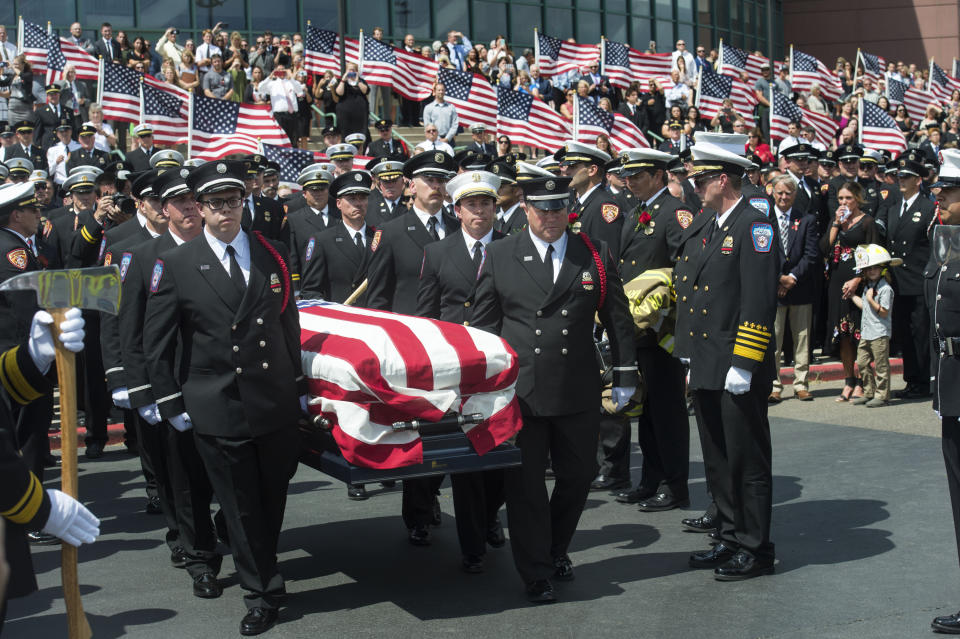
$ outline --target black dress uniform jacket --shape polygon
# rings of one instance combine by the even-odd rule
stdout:
[[[923,272],[926,304],[929,310],[931,328],[932,368],[931,375],[934,379],[933,392],[933,407],[943,418],[960,416],[960,395],[957,391],[960,386],[960,347],[960,315],[960,259],[954,258],[941,263],[932,256]],[[950,338],[957,340],[954,345],[952,356],[947,349],[945,340]]]
[[[39,309],[34,291],[6,291],[0,295],[0,348],[7,349],[20,343],[28,337],[33,315]],[[0,228],[0,283],[22,273],[42,270],[41,264],[27,245],[19,236],[5,228]]]
[[[620,246],[620,274],[623,282],[629,282],[645,271],[652,268],[672,267],[678,250],[684,229],[692,224],[695,214],[691,208],[675,197],[674,198],[665,187],[644,209],[638,201],[636,208],[627,215],[623,227]],[[652,220],[645,226],[639,224],[639,219],[644,211],[650,214]]]
[[[596,242],[605,242],[614,256],[619,254],[620,235],[624,224],[624,214],[615,195],[599,184],[583,201],[576,205],[571,206],[570,211],[579,215],[580,231]]]
[[[109,155],[104,151],[94,148],[91,152],[81,148],[70,152],[66,166],[66,170],[68,174],[74,167],[87,165],[94,166],[103,169],[110,161]]]
[[[258,231],[268,238],[288,242],[286,227],[284,223],[285,213],[282,203],[271,198],[253,195],[254,208],[252,220],[248,206],[250,201],[246,198],[244,199],[241,226],[246,232]]]
[[[393,161],[402,162],[406,161],[410,157],[408,152],[399,140],[392,140],[392,151],[390,150],[390,142],[378,139],[370,143],[368,151],[368,156],[380,158],[380,157],[387,158]]]
[[[129,164],[132,172],[139,172],[146,171],[151,169],[149,160],[152,154],[148,154],[142,147],[139,147],[126,154],[126,160]],[[156,147],[152,147],[152,151],[157,151]]]
[[[424,258],[418,293],[417,316],[434,318],[470,326],[474,310],[476,286],[479,273],[473,260],[472,251],[468,251],[463,233],[459,231],[450,234],[442,240],[428,245],[424,251]],[[493,241],[507,237],[502,233],[493,231]]]
[[[375,234],[371,248],[373,253],[368,270],[367,306],[374,309],[391,311],[411,315],[416,312],[420,272],[423,262],[424,248],[434,240],[415,212],[411,210],[400,217],[388,223]],[[442,213],[445,236],[459,230],[459,221],[451,216]]]
[[[73,130],[74,136],[78,132],[79,126],[72,110],[61,106],[59,116],[51,104],[46,104],[35,112],[37,126],[34,139],[39,141],[43,149],[48,149],[58,141],[56,137],[56,130],[60,125],[62,120],[66,120]],[[47,169],[46,162],[42,166],[35,167],[43,170]]]
[[[312,240],[315,244],[311,251],[309,245],[307,253],[309,257],[303,265],[300,284],[301,297],[305,299],[321,299],[341,303],[346,300],[365,278],[372,253],[370,249],[375,232],[369,225],[365,227],[363,250],[356,246],[354,235],[355,231],[342,223],[338,224],[319,233]],[[365,306],[365,293],[354,303],[358,306]]]
[[[329,222],[329,226],[325,223],[322,215],[314,212],[312,208],[308,206],[295,210],[289,210],[286,215],[286,224],[290,254],[290,268],[295,287],[299,289],[303,270],[308,261],[307,256],[311,257],[316,245],[316,237],[325,230],[340,223],[340,211],[329,201],[327,207]],[[309,248],[312,240],[314,248]]]
[[[378,188],[371,191],[368,201],[366,217],[366,223],[376,229],[383,227],[386,223],[400,216],[408,211],[407,204],[407,197],[402,196],[395,204],[392,211]]]
[[[527,225],[526,213],[522,201],[514,207],[509,218],[505,221],[499,219],[495,222],[494,229],[499,232],[505,235],[510,235],[515,234],[525,229]]]
[[[34,165],[34,169],[46,170],[47,166],[44,153],[39,145],[35,143],[25,149],[20,143],[15,143],[8,149],[5,161],[14,158],[26,158]]]
[[[902,199],[896,209],[892,206],[885,208],[886,216],[884,223],[886,230],[886,246],[890,253],[891,257],[903,259],[903,265],[890,269],[893,277],[893,282],[897,295],[923,295],[923,282],[922,273],[929,259],[931,248],[929,233],[934,220],[936,206],[933,202],[919,193],[911,206],[901,214]]]

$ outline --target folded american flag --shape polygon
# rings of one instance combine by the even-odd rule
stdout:
[[[752,87],[735,77],[713,73],[700,73],[696,98],[696,105],[699,109],[702,117],[711,119],[721,112],[724,99],[730,98],[735,109],[749,127],[757,126],[752,113],[757,100]]]
[[[859,113],[861,125],[860,130],[860,142],[862,146],[875,149],[886,149],[891,151],[895,157],[906,149],[906,141],[893,118],[877,105],[865,100],[859,100]]]
[[[76,45],[67,40],[50,34],[41,26],[21,19],[19,28],[22,35],[22,51],[35,73],[46,71],[46,84],[62,78],[64,68],[69,64],[73,65],[77,73],[77,79],[86,80],[97,80],[99,76],[99,64],[98,60]]]
[[[596,44],[580,44],[568,42],[544,34],[535,29],[535,60],[538,65],[542,75],[549,76],[566,73],[572,70],[577,71],[589,66],[591,62],[598,61],[600,55]]]
[[[819,84],[823,96],[830,100],[838,100],[842,94],[842,85],[839,77],[832,73],[827,66],[815,57],[796,50],[791,47],[790,54],[790,78],[793,89],[798,92],[809,92],[814,84]]]
[[[251,154],[260,152],[260,144],[272,144],[282,146],[290,146],[289,140],[274,118],[268,105],[241,104],[194,94],[192,127],[190,144],[191,156],[209,160],[218,159],[233,153]]]
[[[460,123],[466,127],[481,124],[492,130],[496,128],[497,97],[496,90],[484,77],[468,72],[440,67],[437,74],[437,81],[445,87],[445,99],[454,106]]]
[[[551,151],[561,146],[570,136],[570,126],[563,117],[544,103],[531,95],[501,87],[498,89],[497,134],[508,136],[515,145],[527,145]]]
[[[772,107],[770,111],[770,139],[781,139],[789,135],[788,127],[789,123],[794,122],[802,125],[809,124],[815,129],[817,141],[829,148],[832,142],[837,129],[837,124],[829,117],[798,106],[783,95],[777,92],[772,92]]]
[[[441,321],[314,301],[300,302],[301,348],[303,367],[310,389],[309,413],[326,417],[333,426],[333,435],[346,460],[355,465],[370,468],[397,468],[423,462],[422,442],[417,431],[393,432],[391,424],[412,419],[437,422],[449,411],[464,414],[481,413],[484,421],[475,425],[464,425],[464,432],[478,454],[483,455],[516,434],[523,424],[514,390],[519,368],[516,354],[501,337],[473,328]]]
[[[747,73],[751,86],[762,77],[761,67],[765,63],[769,63],[769,59],[763,56],[750,53],[725,43],[721,39],[719,50],[719,73],[739,78],[742,71]],[[779,65],[775,71],[779,71]]]
[[[946,102],[950,100],[954,91],[960,89],[960,80],[950,76],[938,65],[931,59],[929,75],[929,90],[943,102]]]
[[[633,82],[642,83],[648,83],[650,79],[657,79],[662,85],[670,81],[670,73],[672,66],[672,59],[670,54],[645,54],[625,44],[605,39],[602,42],[602,73],[608,76],[612,85],[626,88]]]
[[[595,145],[597,136],[601,134],[608,135],[612,145],[617,151],[630,148],[649,148],[649,144],[641,130],[624,115],[611,113],[602,110],[591,101],[578,96],[574,102],[575,111],[574,118],[576,133],[575,140],[586,144]]]
[[[434,60],[397,48],[361,33],[361,39],[345,38],[346,51],[345,56],[346,61],[356,63],[361,70],[361,77],[369,84],[391,87],[403,96],[412,100],[422,100],[431,96],[438,66]]]
[[[308,25],[304,45],[304,68],[308,73],[322,74],[329,70],[336,75],[340,75],[340,51],[338,33]]]
[[[870,78],[875,85],[885,76],[886,61],[883,57],[858,51],[857,66],[862,68],[862,75]]]

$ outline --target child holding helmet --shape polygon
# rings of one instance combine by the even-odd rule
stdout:
[[[864,394],[853,401],[854,405],[865,405],[869,408],[888,405],[890,376],[889,349],[892,327],[891,316],[894,294],[893,288],[884,277],[885,267],[899,266],[903,261],[899,258],[892,258],[886,249],[876,244],[858,246],[855,252],[856,267],[865,278],[865,286],[862,295],[851,297],[853,303],[862,310],[861,334],[857,352],[857,364],[863,383]],[[872,361],[874,369],[869,366]]]

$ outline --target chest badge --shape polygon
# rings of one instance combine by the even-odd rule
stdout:
[[[584,290],[589,291],[593,291],[595,284],[592,276],[589,271],[583,271],[581,278],[581,282]]]
[[[734,244],[733,237],[728,235],[724,239],[721,246],[721,254],[730,254],[733,252]]]
[[[921,217],[921,213],[918,211],[913,214],[912,218],[912,222],[916,223],[920,221]]]
[[[276,273],[270,273],[270,287],[273,292],[278,294],[282,292],[282,288],[280,280]]]

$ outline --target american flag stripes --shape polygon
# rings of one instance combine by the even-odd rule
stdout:
[[[140,119],[140,83],[145,76],[127,67],[118,64],[107,63],[103,64],[102,92],[103,117],[107,119],[138,123]]]
[[[481,413],[483,422],[463,428],[476,453],[483,455],[518,432],[522,422],[515,387],[519,367],[516,354],[500,337],[480,330],[451,323],[315,301],[300,303],[301,357],[310,392],[309,413],[326,417],[333,426],[333,435],[346,460],[355,465],[370,468],[397,468],[423,462],[422,442],[417,431],[393,431],[392,423],[405,420],[439,421],[449,410],[464,414]]]
[[[143,96],[143,122],[152,126],[154,142],[161,145],[185,144],[189,136],[188,110],[189,106],[189,94],[178,88],[174,90],[169,85],[161,89],[150,83],[144,82],[142,86]]]
[[[885,94],[888,100],[891,105],[898,105],[903,103],[905,94],[910,85],[892,77],[887,77],[886,80]]]
[[[831,145],[838,125],[829,117],[798,106],[783,95],[777,92],[772,92],[772,107],[770,111],[770,139],[781,139],[787,136],[789,123],[794,122],[804,125],[808,124],[814,127],[817,141],[827,147]]]
[[[422,100],[431,96],[438,65],[434,60],[402,50],[368,36],[361,34],[362,40],[346,38],[346,61],[357,63],[364,81],[371,84],[391,87],[403,96],[412,100]],[[360,63],[361,45],[363,59]]]
[[[719,54],[720,74],[729,75],[739,78],[742,72],[747,72],[751,85],[762,77],[761,68],[764,63],[770,63],[766,57],[750,53],[729,45],[721,40]]]
[[[276,122],[268,105],[251,105],[226,101],[195,94],[193,101],[193,112],[190,144],[191,150],[190,156],[208,160],[217,159],[233,153],[251,154],[260,152],[260,143],[284,146],[290,146],[289,139]]]
[[[561,146],[570,136],[569,124],[559,114],[544,103],[531,95],[503,88],[498,88],[498,104],[497,135],[507,135],[515,145],[527,145],[551,151]]]
[[[903,94],[903,103],[910,117],[915,125],[919,125],[922,120],[926,117],[926,110],[931,104],[939,106],[938,101],[935,95],[929,91],[908,87]]]
[[[578,71],[599,59],[599,52],[596,44],[580,44],[568,42],[544,34],[535,29],[535,59],[542,75],[549,76],[566,73],[572,70]]]
[[[865,147],[877,149],[886,149],[891,151],[895,156],[904,151],[907,145],[904,137],[893,118],[877,105],[865,100],[859,100],[860,130],[860,144]]]
[[[291,147],[285,147],[268,144],[262,144],[264,158],[277,163],[280,167],[280,181],[295,184],[299,173],[305,166],[322,161],[326,156],[318,152]]]
[[[929,75],[929,90],[943,102],[949,101],[954,90],[960,89],[960,82],[955,78],[948,75],[941,67],[931,60]]]
[[[885,76],[886,61],[883,57],[858,51],[858,67],[862,67],[862,75],[870,78],[875,85]]]
[[[329,70],[337,76],[340,72],[340,47],[338,33],[308,25],[304,45],[304,68],[308,73],[322,74]]]
[[[46,71],[46,83],[62,78],[62,70],[69,64],[73,65],[77,73],[77,79],[86,80],[97,80],[99,76],[97,60],[81,48],[65,39],[49,34],[42,26],[21,20],[22,50],[35,73]]]
[[[790,71],[790,78],[793,90],[800,92],[809,92],[813,84],[819,84],[823,96],[830,100],[838,100],[842,94],[842,85],[839,78],[828,69],[819,59],[791,48]]]
[[[624,44],[605,39],[602,43],[602,73],[608,76],[612,85],[626,88],[633,82],[646,83],[651,79],[656,79],[662,84],[670,80],[670,73],[672,66],[672,59],[670,54],[646,54]]]
[[[466,127],[481,124],[492,130],[496,128],[497,99],[496,90],[484,77],[467,72],[439,67],[437,75],[437,81],[445,87],[445,100],[449,102],[455,107],[460,123]]]
[[[751,127],[756,125],[753,115],[753,111],[757,100],[752,88],[738,78],[714,73],[701,73],[697,93],[697,105],[703,118],[712,118],[721,112],[724,99],[730,98],[737,113],[742,116],[747,125]]]
[[[576,141],[587,144],[594,145],[599,134],[608,134],[612,145],[616,150],[631,148],[649,148],[649,144],[641,130],[625,116],[604,111],[595,105],[592,100],[576,97],[575,106]]]

